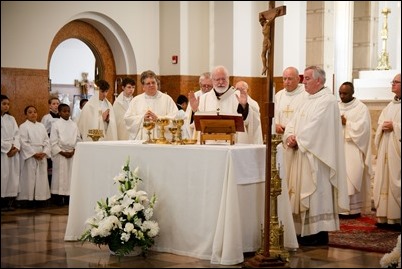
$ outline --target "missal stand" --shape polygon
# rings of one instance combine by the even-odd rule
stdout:
[[[205,140],[224,140],[229,141],[231,145],[235,145],[235,136],[236,132],[244,132],[244,126],[243,119],[241,115],[218,115],[194,115],[195,129],[201,132],[200,137],[200,144],[205,144]]]

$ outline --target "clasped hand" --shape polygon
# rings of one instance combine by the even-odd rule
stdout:
[[[393,130],[393,122],[391,121],[384,121],[382,126],[382,130],[385,132],[392,132]]]
[[[290,135],[286,140],[286,145],[291,148],[297,149],[298,145],[297,144],[296,136],[294,135]]]
[[[144,121],[156,121],[158,117],[156,117],[158,116],[151,111],[149,109],[144,115]]]
[[[109,117],[110,119],[109,115],[110,109],[106,109],[102,114],[103,121],[108,122],[109,122]]]

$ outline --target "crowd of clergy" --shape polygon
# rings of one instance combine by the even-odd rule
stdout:
[[[289,206],[300,245],[324,245],[328,243],[328,232],[340,230],[339,217],[355,217],[375,211],[378,225],[400,227],[401,203],[401,105],[400,74],[396,75],[390,85],[395,97],[382,111],[376,127],[372,128],[369,110],[365,104],[353,96],[355,88],[351,82],[345,82],[339,87],[339,101],[330,89],[325,86],[326,76],[324,69],[314,66],[305,68],[301,81],[299,71],[294,67],[288,67],[283,72],[283,89],[275,94],[274,131],[282,136],[282,143],[278,145],[278,165],[281,179],[286,183]],[[245,131],[236,133],[235,142],[239,144],[264,144],[259,104],[249,96],[247,83],[239,80],[234,87],[229,84],[229,72],[224,66],[215,66],[212,71],[203,73],[199,78],[199,91],[191,91],[177,103],[168,94],[161,92],[158,76],[151,70],[144,71],[139,78],[144,92],[133,97],[136,81],[128,77],[122,80],[120,93],[112,104],[106,97],[110,87],[106,80],[96,81],[97,90],[81,108],[79,115],[72,119],[69,105],[61,103],[58,98],[49,98],[49,113],[39,121],[37,110],[32,104],[25,108],[26,121],[19,126],[9,113],[10,101],[7,96],[1,94],[1,211],[14,210],[16,205],[26,207],[44,206],[50,199],[61,205],[68,203],[74,154],[78,141],[91,141],[87,134],[90,129],[102,130],[103,136],[100,140],[148,140],[148,130],[144,128],[144,122],[153,121],[163,118],[184,120],[182,131],[183,138],[199,139],[200,133],[194,127],[194,115],[210,112],[242,116]],[[377,153],[375,170],[372,166],[373,158],[371,151],[371,129],[375,130],[374,143]],[[154,128],[151,133],[153,140],[160,137],[160,128]]]

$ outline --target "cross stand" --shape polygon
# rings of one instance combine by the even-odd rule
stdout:
[[[267,129],[266,149],[265,196],[264,225],[263,243],[264,243],[263,249],[261,253],[256,253],[254,257],[244,262],[242,266],[247,268],[256,267],[288,267],[287,262],[278,255],[270,255],[270,243],[272,235],[270,231],[271,217],[270,209],[271,205],[270,201],[271,187],[271,137],[272,119],[274,115],[273,90],[273,66],[275,23],[275,17],[286,15],[286,6],[282,6],[275,8],[275,1],[269,1],[269,10],[259,13],[259,20],[263,28],[264,39],[263,46],[263,52],[261,56],[263,57],[263,74],[267,73],[267,100]],[[265,59],[265,52],[269,56]]]

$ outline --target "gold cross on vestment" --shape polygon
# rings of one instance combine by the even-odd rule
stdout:
[[[287,118],[289,118],[289,113],[293,113],[295,111],[291,109],[290,110],[289,105],[288,106],[287,104],[286,109],[283,110],[283,113],[285,113]]]

